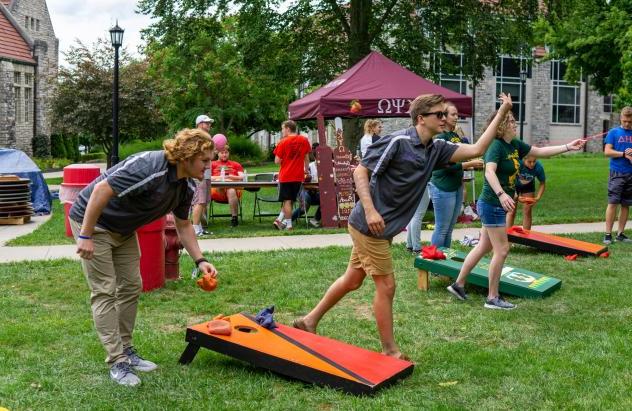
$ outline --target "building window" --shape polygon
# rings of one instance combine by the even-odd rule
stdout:
[[[34,30],[35,28],[35,20],[36,19],[32,18],[30,20],[30,26],[31,30]]]
[[[580,102],[581,90],[579,86],[570,85],[563,79],[566,71],[566,63],[554,59],[551,63],[552,97],[552,123],[575,124],[580,124]]]
[[[14,102],[15,112],[15,116],[16,124],[21,123],[23,122],[22,109],[21,87],[14,87],[14,96],[15,100]]]
[[[29,73],[25,73],[24,78],[24,84],[27,86],[31,86],[32,84],[32,82],[33,74]]]
[[[463,59],[463,54],[443,53],[437,53],[435,61],[435,71],[438,75],[439,79],[439,84],[443,87],[450,89],[458,93],[465,95],[467,94],[467,82],[462,73]]]
[[[30,19],[29,16],[25,16],[25,29],[28,29],[29,27],[29,23]]]
[[[31,120],[32,104],[32,90],[29,88],[24,88],[24,121],[26,122],[30,122]]]
[[[604,113],[612,113],[613,111],[613,95],[603,96],[603,109]]]
[[[14,72],[14,84],[17,85],[21,85],[22,81],[21,80],[21,72]]]
[[[500,58],[498,65],[495,70],[496,82],[496,95],[503,93],[510,93],[513,101],[512,111],[516,121],[520,122],[525,113],[525,105],[526,97],[523,93],[520,75],[521,71],[527,71],[527,78],[531,78],[531,67],[528,60],[523,57],[510,57],[506,56]],[[496,101],[496,109],[500,108],[500,101]]]
[[[40,31],[40,19],[36,19],[36,31]]]

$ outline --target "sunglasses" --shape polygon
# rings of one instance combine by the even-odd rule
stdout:
[[[437,111],[433,112],[419,113],[423,116],[435,115],[440,120],[444,118],[445,116],[447,119],[448,112],[446,111]]]

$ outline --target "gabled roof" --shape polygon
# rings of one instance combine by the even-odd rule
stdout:
[[[8,0],[0,0],[3,4],[0,4],[0,58],[5,58],[33,64],[37,63],[32,56],[30,42],[27,35],[23,32],[4,4],[9,2]]]
[[[289,105],[289,118],[295,120],[316,118],[320,114],[326,118],[341,117],[407,117],[410,102],[420,94],[440,94],[454,103],[461,115],[471,116],[472,110],[471,98],[435,84],[421,77],[375,51],[373,51],[344,73],[326,85],[299,100],[295,101]]]

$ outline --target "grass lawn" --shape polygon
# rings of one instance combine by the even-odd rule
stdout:
[[[58,185],[62,184],[63,180],[63,177],[53,177],[49,178],[46,178],[45,180],[48,185]]]
[[[533,210],[533,220],[535,225],[546,224],[601,221],[605,219],[605,212],[607,192],[608,162],[602,155],[588,154],[580,154],[571,156],[561,156],[542,160],[547,176],[547,188],[543,198]],[[252,215],[254,195],[244,191],[242,202],[244,221],[236,228],[230,228],[228,218],[216,218],[209,228],[214,238],[268,236],[281,234],[272,227],[273,217],[264,217],[260,223],[258,219],[253,220]],[[63,213],[59,212],[60,208],[55,204],[52,218],[35,232],[11,241],[8,245],[39,245],[64,244],[72,242],[64,237],[63,224]],[[304,218],[295,227],[293,233],[280,233],[288,235],[339,233],[343,229],[315,229],[305,227]],[[249,174],[278,170],[277,166],[273,164],[248,169]],[[263,209],[270,211],[278,211],[279,207],[278,203],[263,203]],[[482,187],[483,172],[477,172],[476,191],[478,195]],[[219,213],[228,213],[228,206],[219,204],[217,208]],[[522,223],[521,206],[515,220],[517,225]],[[425,216],[425,221],[433,222],[432,212]],[[261,193],[271,195],[274,189],[264,189]],[[471,199],[471,185],[468,185],[468,199]]]
[[[417,290],[413,258],[399,246],[393,247],[398,285],[394,309],[396,337],[403,351],[416,360],[414,375],[372,397],[360,398],[290,380],[203,348],[189,367],[176,363],[184,347],[185,327],[207,320],[219,313],[254,312],[267,305],[276,304],[276,320],[285,324],[310,309],[347,264],[349,248],[334,247],[325,249],[219,254],[211,257],[221,273],[219,289],[212,293],[201,292],[190,279],[168,283],[165,289],[142,295],[135,335],[136,348],[161,366],[155,373],[141,375],[144,384],[135,389],[119,387],[109,381],[102,348],[93,330],[87,288],[78,262],[63,260],[0,265],[0,304],[3,308],[3,324],[0,331],[0,406],[16,409],[238,409],[243,410],[328,409],[628,409],[632,408],[629,339],[632,313],[629,305],[631,245],[613,244],[610,259],[582,258],[574,262],[519,246],[513,248],[507,263],[563,279],[563,288],[544,300],[509,299],[518,304],[518,309],[507,313],[483,309],[483,291],[471,290],[468,302],[455,301],[445,289],[446,283],[434,278],[428,293]],[[374,287],[369,280],[358,291],[348,296],[323,319],[318,332],[374,351],[380,348],[371,308]],[[598,242],[601,234],[577,235],[584,240]],[[183,257],[181,273],[189,273],[192,263]]]

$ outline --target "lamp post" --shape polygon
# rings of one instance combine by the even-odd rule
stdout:
[[[525,87],[527,76],[527,72],[525,68],[520,71],[521,90],[520,103],[519,107],[520,123],[520,140],[523,141],[523,129],[524,117],[525,113],[523,111],[523,106],[526,104]]]
[[[113,83],[112,120],[112,145],[110,167],[115,165],[119,162],[118,153],[119,132],[118,127],[118,115],[119,109],[118,105],[119,93],[119,49],[122,44],[124,30],[118,26],[118,20],[116,25],[109,30],[112,44],[115,50],[114,63]]]

